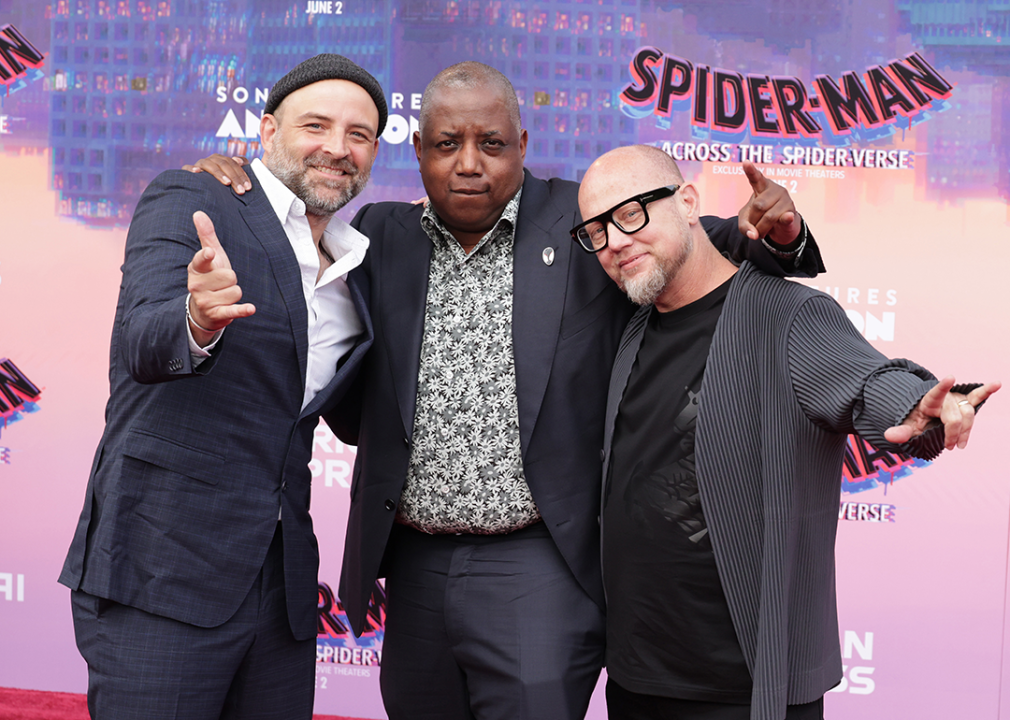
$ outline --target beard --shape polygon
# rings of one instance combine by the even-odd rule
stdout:
[[[648,270],[644,270],[625,280],[622,288],[630,300],[639,306],[653,305],[669,283],[670,278],[666,268],[658,263],[654,263]]]
[[[286,144],[282,131],[278,128],[275,134],[273,151],[263,159],[269,170],[305,203],[307,215],[331,216],[362,191],[370,178],[370,168],[360,169],[348,158],[334,159],[327,157],[326,153],[319,151],[299,160]],[[341,179],[325,179],[312,184],[307,177],[308,169],[312,167],[343,171],[346,175]],[[335,195],[320,192],[320,187],[339,192]]]
[[[677,213],[674,223],[681,240],[673,254],[653,254],[653,263],[630,277],[622,278],[621,288],[633,303],[641,306],[652,305],[671,284],[693,251],[693,241],[689,227],[685,219]]]

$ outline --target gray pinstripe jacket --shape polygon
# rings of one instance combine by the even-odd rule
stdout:
[[[848,434],[857,432],[876,446],[921,455],[930,433],[898,448],[883,439],[883,430],[901,421],[936,381],[927,370],[906,360],[888,360],[859,335],[836,302],[827,295],[792,282],[766,275],[746,261],[734,278],[712,342],[703,381],[697,428],[696,453],[698,480],[719,573],[737,635],[753,680],[751,720],[779,720],[785,717],[787,704],[811,703],[839,682],[842,675],[835,597],[834,550],[843,455]],[[652,307],[639,309],[625,330],[612,374],[605,427],[604,498],[615,419]]]

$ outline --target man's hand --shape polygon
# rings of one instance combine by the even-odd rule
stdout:
[[[893,443],[904,443],[922,434],[933,421],[938,419],[945,427],[945,447],[949,451],[955,447],[963,449],[967,444],[975,416],[975,407],[1001,388],[1001,382],[987,383],[973,390],[967,395],[950,392],[955,383],[954,377],[948,376],[942,380],[928,392],[900,425],[889,428],[884,435],[885,439]]]
[[[794,242],[799,235],[802,226],[800,217],[787,190],[782,186],[768,179],[750,161],[745,161],[742,166],[752,189],[752,195],[748,202],[742,207],[738,215],[740,232],[753,240],[758,240],[767,236],[775,245],[786,246]]]
[[[198,210],[192,217],[201,243],[201,250],[197,251],[188,267],[189,312],[191,317],[190,326],[195,341],[202,346],[209,343],[217,331],[225,327],[237,318],[248,317],[255,313],[255,306],[249,303],[239,304],[242,292],[228,258],[216,235],[212,221],[204,212]]]
[[[235,192],[240,195],[252,188],[251,182],[248,176],[242,168],[249,163],[246,158],[240,156],[232,158],[218,154],[214,154],[209,157],[201,159],[194,165],[184,165],[182,169],[193,173],[208,172],[224,185],[232,185]]]

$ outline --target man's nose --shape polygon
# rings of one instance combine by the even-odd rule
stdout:
[[[329,155],[335,158],[345,158],[348,154],[348,145],[342,132],[331,132],[324,141],[322,149]]]
[[[481,157],[479,148],[474,143],[464,142],[457,154],[456,170],[457,174],[470,175],[480,174],[481,170]]]
[[[632,244],[633,241],[630,234],[626,233],[619,228],[612,220],[608,220],[607,229],[608,246],[613,252],[617,252],[626,247]]]

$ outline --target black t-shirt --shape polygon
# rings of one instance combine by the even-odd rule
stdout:
[[[695,468],[695,433],[701,386],[710,345],[731,280],[701,299],[667,314],[653,310],[621,403],[616,423],[603,525],[603,566],[608,599],[607,671],[620,685],[633,692],[708,702],[749,703],[752,685],[721,586],[701,502]]]

